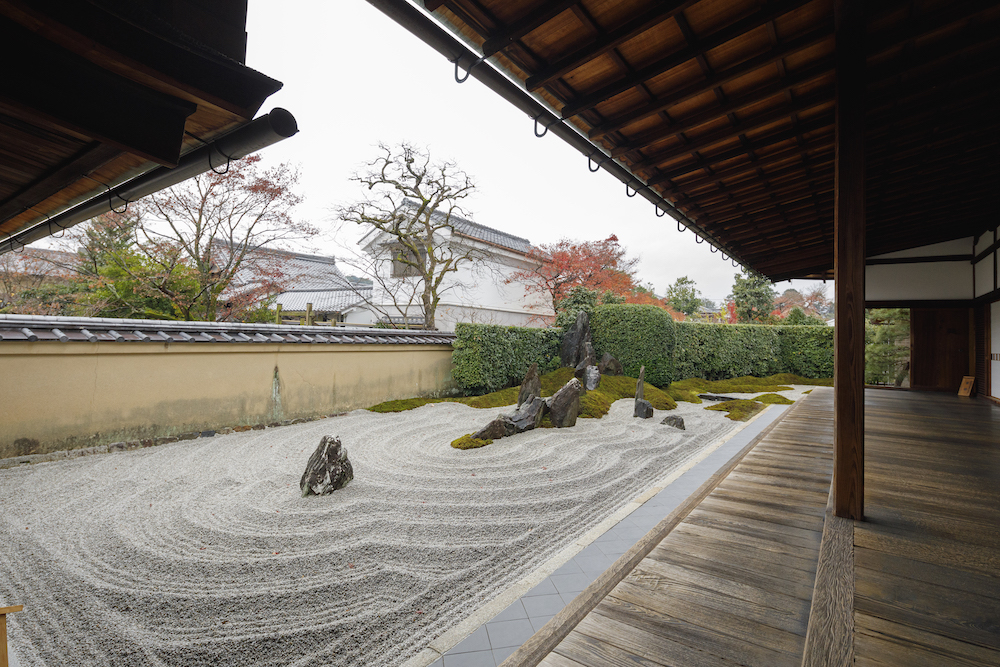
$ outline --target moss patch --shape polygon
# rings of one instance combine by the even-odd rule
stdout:
[[[464,450],[478,448],[485,446],[492,443],[493,439],[476,439],[467,434],[451,442],[451,446],[457,449]]]
[[[671,398],[678,402],[682,401],[697,404],[703,403],[702,399],[698,397],[697,393],[693,391],[670,386],[667,391]]]
[[[809,390],[805,391],[804,390],[803,395],[810,394],[812,390],[811,389]]]
[[[794,401],[775,393],[767,393],[758,396],[751,400],[753,400],[765,404],[770,404],[789,405],[794,403]]]
[[[453,398],[413,398],[385,402],[368,408],[371,411],[380,413],[399,412],[416,408],[430,403],[449,402],[457,402],[476,408],[495,408],[515,405],[520,387],[512,387],[480,396]],[[602,376],[600,384],[597,389],[586,393],[581,399],[579,418],[600,418],[608,412],[612,403],[622,398],[634,398],[637,379],[621,376]],[[574,377],[574,368],[562,368],[540,376],[542,397],[551,396]],[[644,387],[644,396],[656,409],[667,410],[676,408],[676,402],[669,394],[645,382]]]
[[[741,400],[726,401],[709,406],[704,409],[709,410],[726,411],[729,419],[736,421],[747,421],[766,407],[761,403],[755,401]]]
[[[724,380],[710,381],[699,378],[690,378],[672,383],[669,388],[671,395],[678,400],[689,400],[681,397],[686,392],[692,395],[700,393],[748,393],[784,391],[792,389],[791,384],[809,385],[832,386],[833,379],[812,379],[786,373],[761,378],[746,376]]]

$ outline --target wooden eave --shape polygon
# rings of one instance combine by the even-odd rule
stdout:
[[[833,277],[834,33],[833,0],[778,0],[765,4],[748,0],[580,0],[576,2],[543,2],[539,0],[446,0],[424,4],[428,11],[550,105],[565,120],[670,203],[728,253],[775,280],[797,277]],[[867,90],[866,143],[867,252],[869,256],[980,234],[996,218],[990,195],[1000,181],[1000,169],[994,155],[999,139],[997,64],[1000,60],[1000,6],[996,2],[929,0],[870,4],[866,11]]]
[[[144,25],[124,18],[96,4],[72,0],[44,0],[28,3],[15,0],[0,0],[0,43],[8,63],[31,62],[31,66],[13,67],[0,85],[0,234],[5,235],[24,229],[158,165],[175,166],[182,155],[251,121],[266,98],[281,88],[281,83],[182,37],[173,27],[152,21]]]

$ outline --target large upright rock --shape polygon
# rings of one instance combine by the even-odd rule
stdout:
[[[575,323],[564,333],[561,354],[561,362],[563,367],[575,368],[586,355],[586,344],[591,342],[591,337],[588,314],[584,311],[579,311]]]
[[[619,376],[623,374],[623,368],[621,363],[613,356],[606,351],[602,356],[598,364],[598,367],[601,374]]]
[[[541,386],[537,363],[533,363],[525,375],[520,387],[517,403],[518,407],[536,397],[540,397],[541,393]]]
[[[546,400],[551,423],[557,428],[571,427],[575,425],[579,411],[580,399],[583,389],[581,382],[576,378],[572,378],[557,392]]]
[[[644,400],[644,366],[641,366],[635,394],[634,417],[647,419],[653,417],[653,408],[649,401]]]
[[[346,452],[338,438],[331,436],[323,436],[317,448],[308,460],[306,468],[300,482],[300,487],[303,497],[313,494],[318,495],[326,495],[344,487],[353,479],[353,469]]]

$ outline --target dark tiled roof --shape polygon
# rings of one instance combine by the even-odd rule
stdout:
[[[213,343],[220,342],[245,343],[400,344],[451,344],[456,336],[450,332],[399,330],[355,327],[307,326],[213,322],[186,322],[105,318],[16,315],[0,315],[0,342],[12,341],[154,343]]]
[[[310,302],[313,306],[313,311],[320,313],[339,313],[371,299],[372,291],[371,287],[360,286],[355,288],[320,290],[293,290],[284,292],[278,295],[277,302],[286,311],[304,311]]]
[[[456,233],[525,254],[530,253],[533,248],[529,240],[506,233],[452,214],[449,221]],[[446,214],[436,210],[432,215],[433,219],[442,220],[446,219]],[[407,200],[406,205],[416,207],[414,203]]]

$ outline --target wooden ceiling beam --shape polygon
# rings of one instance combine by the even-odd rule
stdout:
[[[693,172],[747,154],[752,151],[759,150],[781,142],[793,139],[803,134],[831,127],[832,117],[825,115],[797,124],[793,127],[785,129],[764,137],[753,139],[738,147],[710,156],[697,158],[692,162],[657,173],[646,180],[647,184],[651,186],[675,179],[679,176]]]
[[[740,135],[768,125],[819,106],[832,104],[832,91],[821,89],[795,99],[788,105],[773,109],[739,120],[728,126],[722,127],[714,131],[688,139],[688,141],[669,150],[654,154],[631,164],[633,169],[643,171],[664,163],[701,150],[707,147],[735,138]]]
[[[786,182],[788,178],[795,178],[801,176],[809,169],[822,169],[832,164],[832,156],[824,156],[821,160],[811,161],[807,163],[799,162],[762,174],[758,174],[754,172],[744,172],[746,178],[739,180],[729,179],[725,185],[720,181],[710,182],[701,187],[710,189],[702,190],[698,188],[686,188],[683,194],[684,198],[700,203],[705,198],[711,198],[719,196],[738,196],[747,191],[769,187],[773,183],[781,184]]]
[[[706,36],[699,36],[696,41],[678,51],[638,69],[596,91],[584,95],[580,98],[569,102],[561,111],[564,118],[568,118],[675,68],[691,60],[703,57],[706,53],[743,35],[747,32],[760,27],[780,16],[796,9],[803,4],[803,0],[786,0],[785,2],[767,4],[742,19]],[[679,22],[683,14],[679,13],[675,17]]]
[[[798,210],[814,210],[814,206],[809,197],[814,194],[824,196],[832,192],[833,184],[831,179],[828,185],[816,186],[800,183],[785,189],[780,189],[775,193],[778,198],[771,197],[768,193],[761,197],[749,198],[745,201],[734,201],[729,205],[704,206],[690,212],[700,219],[705,219],[715,225],[723,225],[742,216],[764,215],[772,211],[779,215]]]
[[[70,159],[48,171],[20,190],[14,195],[0,202],[0,224],[24,212],[36,204],[59,192],[80,178],[80,174],[88,174],[110,162],[121,154],[120,149],[93,141]]]
[[[179,160],[186,121],[197,109],[195,104],[145,87],[108,71],[84,58],[57,46],[10,19],[0,16],[0,62],[31,62],[33,67],[7,67],[0,93],[0,103],[11,113],[28,121],[36,117],[63,128],[166,166],[175,166]]]
[[[822,192],[827,190],[826,186],[817,184],[830,179],[832,175],[830,163],[815,169],[812,174],[802,174],[800,169],[796,175],[785,179],[760,179],[742,183],[737,187],[727,188],[703,195],[692,195],[682,203],[686,206],[693,206],[700,210],[719,211],[717,207],[726,202],[738,203],[742,205],[751,205],[766,198],[774,199],[777,195],[788,194],[802,190]]]
[[[675,0],[671,2],[655,2],[651,8],[620,26],[609,31],[580,48],[548,65],[526,79],[525,84],[529,92],[534,92],[555,80],[591,61],[672,17],[698,1],[696,0]]]
[[[556,2],[542,4],[539,8],[514,22],[504,29],[497,32],[486,39],[482,47],[483,57],[489,57],[502,50],[577,4],[579,0],[560,0]]]
[[[829,137],[815,138],[798,145],[777,151],[755,160],[731,166],[697,178],[688,180],[678,184],[659,188],[659,192],[664,196],[685,192],[732,179],[760,170],[765,170],[778,165],[783,165],[794,160],[802,161],[804,156],[808,159],[815,158],[807,153],[816,152],[822,155],[833,148],[832,135]]]
[[[729,98],[726,102],[710,109],[681,119],[668,126],[658,127],[629,138],[628,140],[612,149],[610,153],[613,158],[620,157],[630,152],[643,149],[670,136],[674,136],[704,124],[718,120],[747,106],[755,104],[766,98],[786,92],[795,87],[829,73],[831,69],[825,64],[818,64],[739,96]]]
[[[599,125],[592,127],[588,134],[590,139],[597,139],[618,131],[631,124],[657,114],[755,70],[773,63],[797,52],[815,45],[829,38],[829,31],[817,29],[783,42],[758,55],[657,99],[639,108],[611,118]],[[833,61],[823,60],[817,66],[829,71]]]

